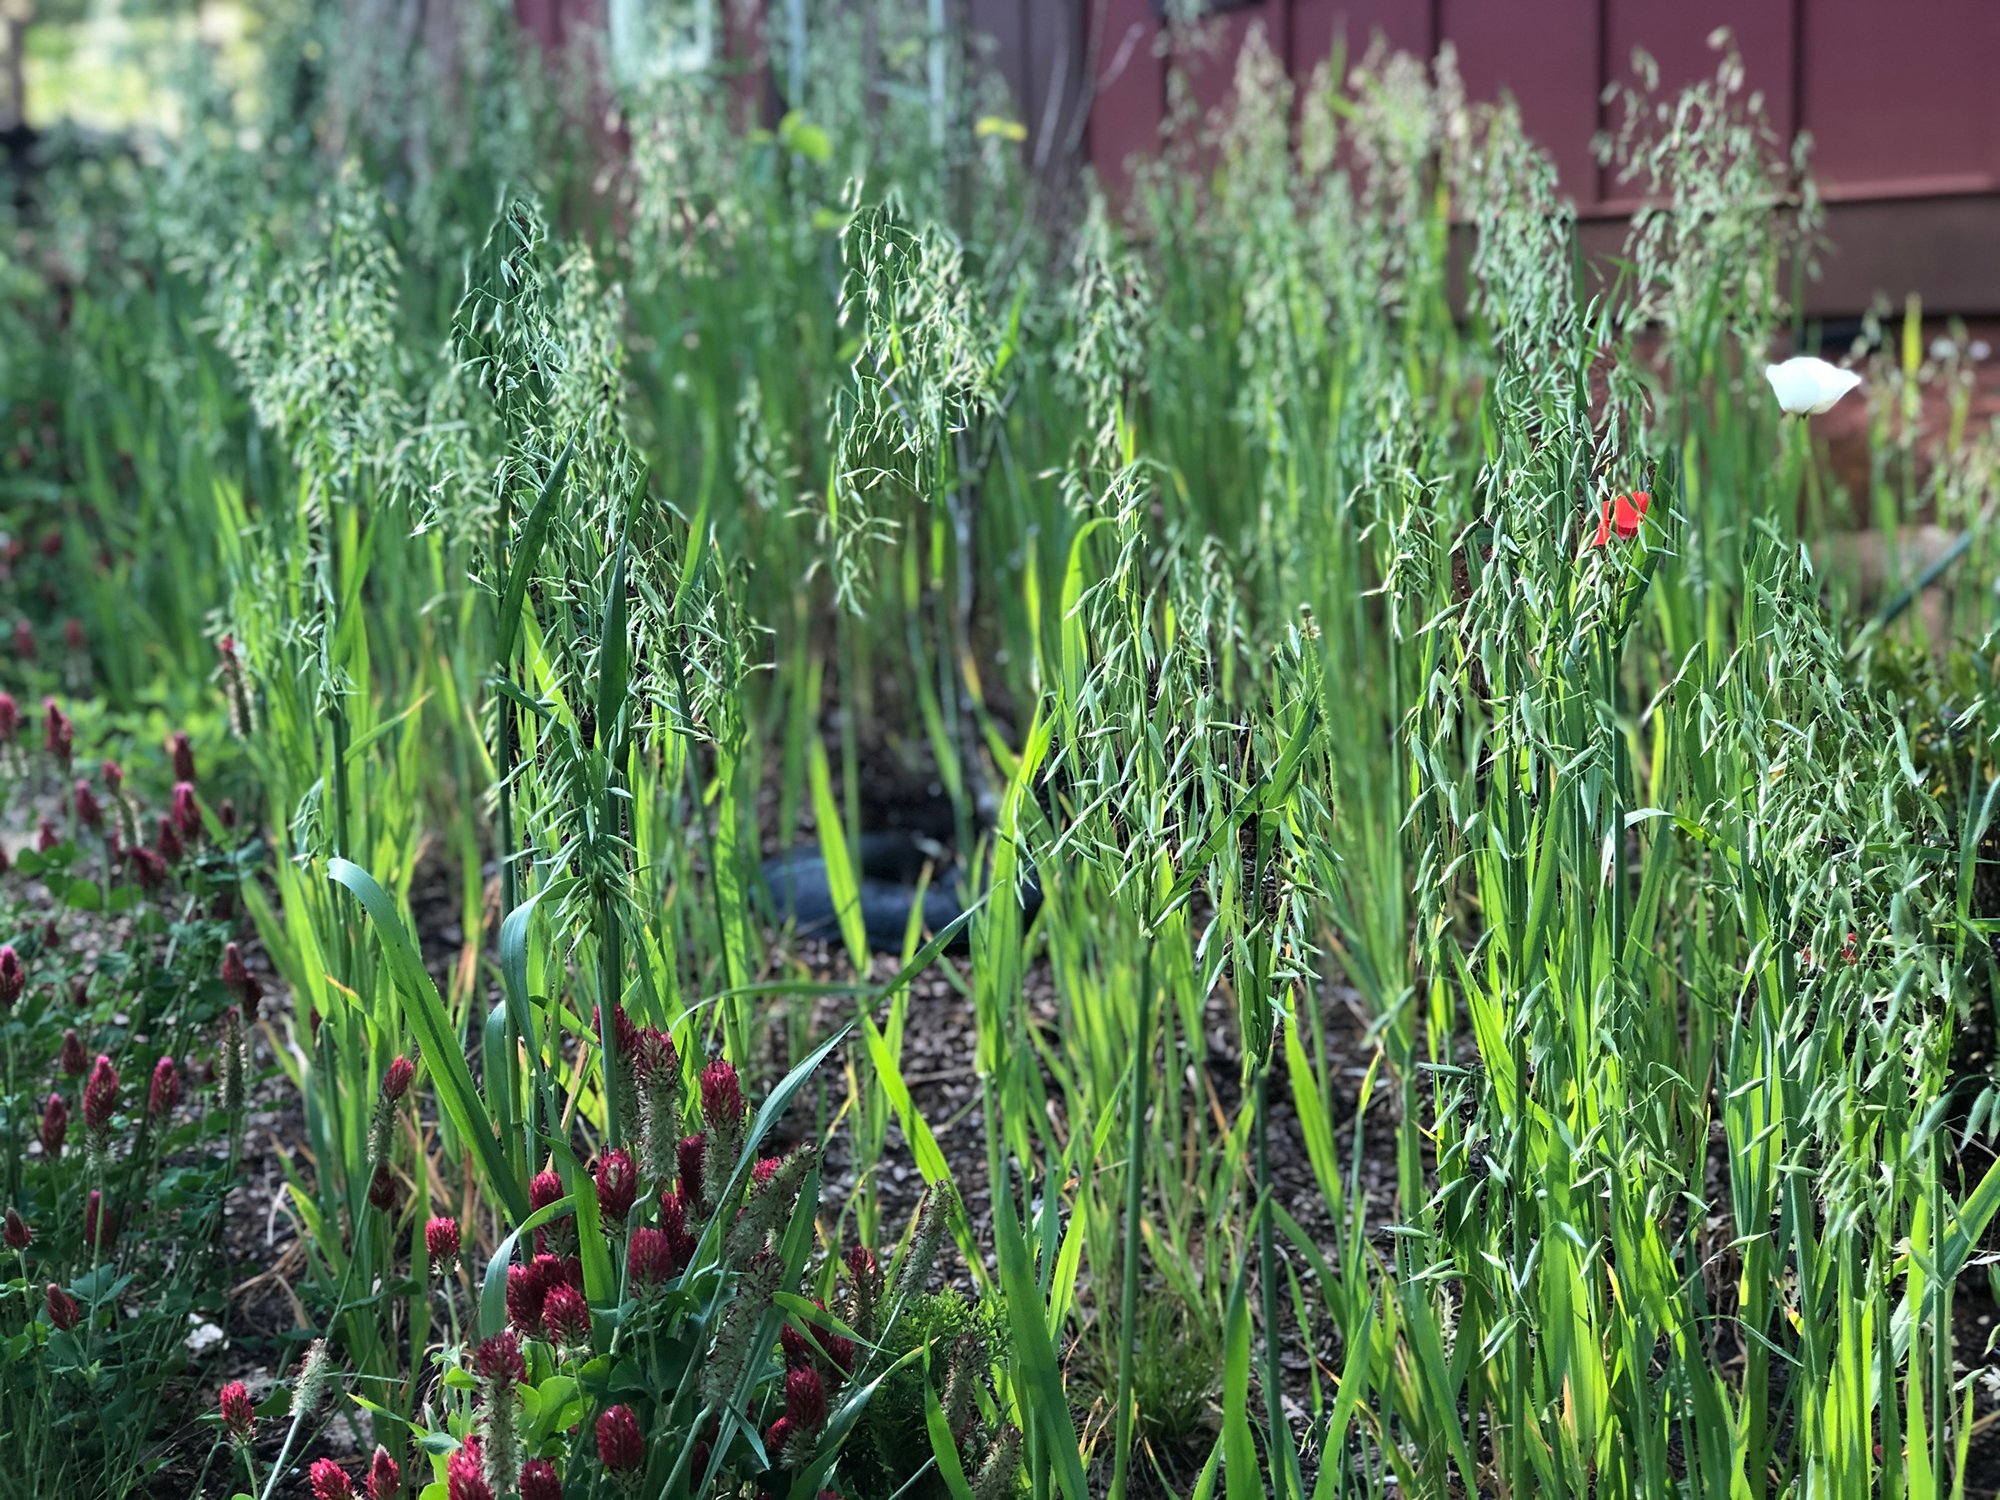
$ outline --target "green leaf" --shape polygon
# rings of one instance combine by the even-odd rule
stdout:
[[[795,109],[787,113],[780,121],[777,132],[778,139],[786,148],[814,162],[822,165],[830,161],[833,151],[830,137],[824,129],[807,121],[800,111]]]
[[[729,1189],[716,1201],[731,1202],[762,1141],[776,1125],[791,1101],[821,1063],[847,1036],[852,1026],[843,1026],[811,1054],[792,1069],[767,1097],[755,1115]]]
[[[1952,1216],[1940,1247],[1938,1274],[1947,1284],[1956,1280],[2000,1206],[2000,1161],[1991,1165],[1978,1185]]]
[[[817,830],[828,888],[854,972],[865,977],[869,969],[869,951],[858,884],[852,863],[843,820],[833,792],[828,755],[823,741],[815,736],[808,749],[808,768]]]
[[[528,584],[548,530],[575,447],[573,436],[563,449],[522,527],[514,549],[497,623],[499,634],[496,656],[503,666],[511,660]]]
[[[498,1197],[517,1224],[531,1213],[524,1187],[508,1169],[495,1132],[441,998],[385,890],[363,868],[338,856],[329,861],[329,876],[357,896],[377,931],[409,1028],[416,1035],[442,1107],[479,1159],[488,1193]]]
[[[621,539],[604,605],[604,618],[599,654],[596,710],[598,741],[608,755],[614,757],[630,726],[625,714],[628,701],[630,654],[627,589],[628,541]]]
[[[1246,1291],[1248,1255],[1241,1260],[1231,1286],[1224,1322],[1223,1398],[1222,1403],[1225,1495],[1231,1500],[1257,1500],[1264,1492],[1258,1472],[1256,1446],[1250,1423],[1250,1323]]]
[[[1004,1184],[994,1183],[992,1192],[994,1241],[1009,1324],[1014,1338],[1014,1381],[1022,1398],[1031,1437],[1052,1460],[1056,1479],[1068,1500],[1089,1500],[1079,1444],[1042,1303],[1029,1248],[1016,1216],[1011,1193]]]
[[[954,1500],[973,1500],[972,1491],[963,1471],[963,1465],[936,1391],[934,1381],[927,1377],[923,1382],[925,1424],[938,1470]]]

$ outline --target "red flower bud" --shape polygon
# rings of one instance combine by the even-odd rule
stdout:
[[[18,730],[20,718],[18,703],[10,694],[0,693],[0,743],[11,742]]]
[[[16,1209],[10,1206],[4,1213],[4,1229],[0,1229],[0,1236],[8,1248],[18,1251],[26,1249],[32,1241],[33,1236],[25,1221]]]
[[[598,1419],[595,1430],[599,1457],[605,1468],[615,1474],[635,1473],[645,1462],[645,1446],[635,1415],[629,1406],[619,1404],[608,1408]]]
[[[661,1230],[649,1227],[639,1227],[632,1231],[628,1247],[628,1280],[642,1292],[660,1286],[677,1274],[680,1268],[675,1262],[667,1235]]]
[[[74,784],[73,804],[78,821],[84,826],[93,829],[101,828],[103,821],[103,811],[89,782],[80,778]]]
[[[396,1184],[386,1162],[377,1165],[371,1178],[367,1196],[370,1205],[378,1211],[386,1213],[394,1209],[397,1198]]]
[[[171,796],[171,818],[178,833],[187,841],[199,840],[202,830],[202,824],[199,810],[193,787],[190,783],[184,781],[175,783]]]
[[[65,620],[63,629],[65,645],[70,651],[82,651],[88,642],[81,622],[72,617]]]
[[[677,1271],[686,1267],[692,1259],[696,1246],[695,1238],[688,1226],[688,1205],[680,1189],[676,1186],[662,1196],[659,1206],[659,1217],[661,1228],[667,1238],[670,1257]]]
[[[548,1288],[540,1272],[531,1265],[514,1264],[507,1269],[505,1304],[509,1323],[530,1335],[540,1331],[542,1311]]]
[[[116,1217],[103,1203],[100,1191],[92,1188],[88,1195],[84,1218],[84,1238],[86,1247],[94,1251],[106,1251],[116,1239],[119,1228]]]
[[[546,1296],[543,1309],[543,1326],[550,1342],[563,1348],[579,1348],[589,1343],[591,1334],[590,1312],[584,1295],[565,1283],[550,1288]]]
[[[16,949],[11,945],[0,945],[0,1008],[11,1008],[19,999],[25,988],[26,980],[25,971]]]
[[[220,975],[223,986],[238,998],[246,1015],[251,1018],[256,1018],[262,993],[261,985],[248,971],[237,943],[231,942],[226,945]]]
[[[174,1059],[163,1055],[157,1062],[151,1078],[148,1100],[148,1115],[156,1119],[168,1116],[179,1102],[181,1085]]]
[[[74,1328],[81,1319],[81,1310],[77,1301],[58,1285],[52,1282],[47,1284],[45,1292],[45,1303],[50,1323],[57,1329],[66,1331]]]
[[[820,1343],[826,1354],[828,1365],[841,1377],[852,1377],[855,1368],[857,1351],[853,1340],[821,1330],[818,1335]]]
[[[197,779],[193,755],[187,734],[183,731],[174,731],[168,743],[175,778],[177,782],[194,783]]]
[[[634,1163],[624,1151],[614,1148],[599,1159],[593,1172],[601,1218],[616,1224],[623,1224],[635,1202],[638,1188],[638,1175]]]
[[[677,1146],[679,1186],[680,1193],[687,1204],[698,1208],[704,1201],[704,1160],[706,1148],[706,1136],[700,1132],[682,1139]]]
[[[475,1373],[483,1380],[511,1386],[526,1379],[526,1369],[518,1338],[512,1330],[508,1329],[482,1340],[476,1348],[474,1356]]]
[[[69,1077],[80,1077],[88,1068],[89,1062],[80,1037],[74,1027],[65,1031],[60,1054],[60,1070]]]
[[[538,1263],[545,1260],[553,1262],[553,1269],[547,1273],[546,1278],[548,1286],[566,1285],[579,1291],[583,1291],[583,1276],[581,1258],[573,1255],[559,1259],[553,1256],[538,1255],[535,1259]]]
[[[378,1444],[369,1467],[367,1479],[367,1500],[400,1500],[402,1493],[402,1478],[399,1466],[386,1449]]]
[[[494,1493],[484,1476],[483,1446],[478,1436],[469,1436],[447,1462],[447,1500],[494,1500]]]
[[[128,851],[127,856],[141,887],[147,890],[157,889],[165,882],[168,872],[165,861],[153,849],[141,846]]]
[[[718,1059],[707,1066],[699,1076],[703,1118],[712,1128],[733,1129],[741,1124],[747,1111],[736,1069],[727,1061]]]
[[[520,1500],[563,1500],[563,1487],[556,1467],[548,1459],[532,1459],[523,1465],[519,1483]]]
[[[37,650],[35,638],[32,627],[26,620],[16,621],[13,632],[14,650],[17,657],[24,661],[36,660]]]
[[[554,1170],[545,1170],[534,1175],[529,1185],[528,1193],[531,1210],[538,1211],[560,1200],[564,1195],[563,1185],[559,1175]]]
[[[66,771],[70,767],[73,755],[74,726],[52,696],[44,701],[46,747]]]
[[[455,1268],[460,1251],[460,1229],[455,1219],[438,1215],[427,1220],[425,1234],[426,1246],[430,1258],[440,1275],[447,1275]]]
[[[313,1500],[356,1500],[356,1492],[350,1478],[337,1462],[328,1457],[313,1461],[309,1475]]]
[[[179,830],[171,818],[162,816],[158,821],[154,848],[162,861],[171,866],[179,864],[185,854],[185,846]]]
[[[764,1436],[765,1449],[773,1464],[783,1468],[788,1465],[786,1450],[790,1447],[795,1430],[794,1425],[788,1417],[780,1415],[766,1430]]]
[[[108,1129],[117,1107],[120,1078],[108,1055],[100,1054],[94,1064],[84,1092],[83,1108],[86,1127],[96,1133],[101,1134]]]
[[[815,1433],[826,1423],[827,1407],[824,1385],[816,1369],[809,1364],[788,1370],[785,1378],[786,1416],[800,1433]]]
[[[780,1330],[780,1342],[783,1359],[788,1369],[809,1367],[817,1354],[809,1337],[797,1327],[788,1323]]]
[[[37,838],[37,850],[44,853],[54,848],[62,842],[61,836],[51,819],[45,815],[39,820]]]
[[[400,1101],[408,1091],[414,1074],[414,1066],[408,1058],[399,1055],[392,1059],[385,1072],[381,1086],[382,1096],[392,1104]]]
[[[679,1077],[679,1064],[677,1052],[669,1034],[659,1028],[647,1027],[638,1032],[634,1050],[634,1071],[641,1080],[659,1080],[677,1084]]]
[[[617,1060],[629,1062],[635,1057],[639,1044],[639,1030],[631,1020],[621,1004],[614,1003],[613,1024],[613,1044]],[[601,1007],[593,1009],[592,1026],[593,1033],[598,1032],[601,1024]]]
[[[59,1094],[51,1093],[48,1097],[40,1129],[40,1137],[45,1153],[51,1157],[60,1157],[64,1146],[69,1120],[68,1110]]]
[[[121,790],[124,774],[120,765],[115,761],[107,759],[102,762],[100,769],[103,782],[114,795]]]

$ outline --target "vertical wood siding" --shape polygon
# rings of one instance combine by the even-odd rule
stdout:
[[[1379,35],[1393,47],[1427,56],[1449,41],[1473,99],[1515,98],[1529,132],[1549,151],[1583,218],[1612,218],[1630,209],[1630,198],[1595,160],[1591,139],[1614,118],[1604,89],[1633,79],[1633,49],[1652,55],[1668,88],[1715,70],[1710,33],[1726,25],[1773,126],[1785,137],[1807,132],[1837,251],[1817,303],[1855,310],[1877,292],[1917,291],[1941,309],[2000,312],[2000,112],[1992,104],[1992,80],[2000,77],[2000,0],[1249,0],[1215,5],[1201,47],[1180,34],[1163,40],[1158,0],[972,0],[971,25],[989,36],[1043,166],[1059,169],[1058,142],[1042,128],[1050,87],[1077,88],[1062,136],[1115,192],[1134,157],[1154,150],[1168,108],[1169,65],[1185,74],[1197,103],[1213,107],[1228,98],[1236,52],[1256,25],[1295,78],[1305,79],[1343,39],[1351,62]],[[1058,56],[1087,61],[1089,73],[1052,85],[1047,60]],[[1914,268],[1899,278],[1894,268],[1899,247]]]

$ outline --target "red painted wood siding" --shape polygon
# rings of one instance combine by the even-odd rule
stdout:
[[[1616,119],[1605,89],[1631,80],[1634,49],[1650,53],[1667,88],[1715,71],[1710,34],[1726,25],[1772,125],[1783,137],[1808,134],[1834,251],[1808,301],[1816,311],[1860,312],[1876,297],[1918,293],[1933,310],[2000,314],[2000,110],[1991,105],[1989,81],[2000,74],[2000,0],[1238,0],[1218,5],[1199,48],[1184,30],[1163,35],[1160,0],[957,0],[983,54],[1008,81],[1036,169],[1057,179],[1088,163],[1115,194],[1132,159],[1157,149],[1175,71],[1205,107],[1227,101],[1239,48],[1257,26],[1295,79],[1305,80],[1342,44],[1350,66],[1378,36],[1393,48],[1429,57],[1448,41],[1473,99],[1515,98],[1530,133],[1549,151],[1584,220],[1615,220],[1630,208],[1629,196],[1594,159],[1592,137]],[[770,0],[719,0],[745,119],[770,108],[769,70],[782,48],[757,44]],[[522,25],[554,50],[602,22],[604,0],[513,0]]]
[[[1708,37],[1726,25],[1773,126],[1783,136],[1810,135],[1814,174],[1829,205],[1835,252],[1816,304],[1855,312],[1879,292],[1916,291],[1939,309],[2000,312],[2000,112],[1992,105],[1990,80],[2000,76],[2000,0],[1261,0],[1217,7],[1202,49],[1180,34],[1163,39],[1158,0],[973,0],[972,25],[1000,39],[996,57],[1021,99],[1038,111],[1049,85],[1033,77],[1038,60],[1061,48],[1094,64],[1078,152],[1115,191],[1133,157],[1154,150],[1167,109],[1169,67],[1184,71],[1198,101],[1210,107],[1227,99],[1236,51],[1256,24],[1295,78],[1306,79],[1343,38],[1350,65],[1378,35],[1395,48],[1429,56],[1448,41],[1473,99],[1515,98],[1529,132],[1548,150],[1583,217],[1615,217],[1629,207],[1629,197],[1595,160],[1591,139],[1616,118],[1605,87],[1634,80],[1633,50],[1650,53],[1668,88],[1714,72],[1718,60]]]
[[[1565,187],[1585,212],[1617,200],[1616,184],[1601,181],[1590,140],[1608,120],[1602,97],[1606,85],[1632,80],[1631,54],[1641,47],[1654,58],[1668,87],[1714,71],[1710,34],[1726,25],[1775,127],[1813,136],[1815,172],[1830,199],[2000,192],[2000,112],[1992,104],[1993,79],[2000,74],[2000,4],[1993,0],[1490,0],[1260,0],[1217,9],[1199,48],[1183,36],[1163,45],[1157,0],[1081,0],[1082,9],[1041,0],[974,0],[973,26],[1000,36],[1002,70],[1032,97],[1038,82],[1015,70],[1048,46],[1048,32],[1097,32],[1100,77],[1087,132],[1088,159],[1103,177],[1116,181],[1131,156],[1152,146],[1167,103],[1167,50],[1188,75],[1197,101],[1210,107],[1226,99],[1236,52],[1256,24],[1296,78],[1304,79],[1344,36],[1350,62],[1379,34],[1393,47],[1429,55],[1449,41],[1472,98],[1514,97],[1529,131],[1555,158]]]

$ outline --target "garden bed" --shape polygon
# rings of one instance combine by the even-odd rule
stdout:
[[[288,87],[206,104],[214,126],[145,151],[51,165],[6,262],[0,541],[15,647],[0,672],[9,872],[0,887],[10,1270],[0,1321],[0,1443],[48,1493],[461,1500],[770,1495],[795,1500],[1856,1492],[1997,1484],[1994,851],[2000,728],[1990,610],[2000,371],[1981,329],[1895,319],[1798,339],[1785,289],[1819,225],[1731,68],[1626,123],[1613,165],[1651,183],[1615,298],[1584,298],[1546,160],[1507,110],[1468,109],[1450,69],[1390,59],[1296,98],[1252,49],[1232,117],[1182,122],[1123,207],[1050,214],[940,41],[887,3],[828,46],[772,128],[745,128],[727,80],[611,89],[617,171],[573,171],[607,136],[497,50],[478,59],[510,88],[442,89],[304,35],[266,38]],[[845,69],[864,54],[907,74],[862,102]]]

